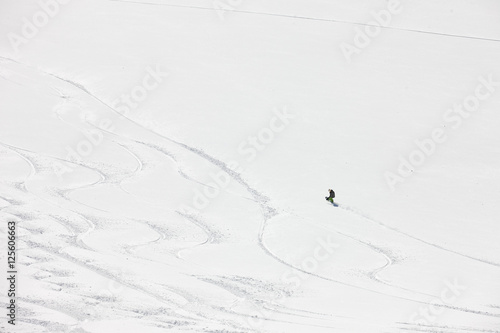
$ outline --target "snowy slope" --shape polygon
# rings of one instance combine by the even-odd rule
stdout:
[[[500,332],[500,254],[498,217],[500,193],[500,114],[500,4],[494,0],[462,1],[252,1],[244,0],[58,1],[5,0],[0,3],[0,182],[1,248],[7,248],[7,221],[17,221],[18,245],[17,317],[15,327],[2,318],[0,332],[402,332]],[[323,200],[329,187],[336,191],[337,208]],[[0,300],[7,306],[7,281],[2,278]],[[2,267],[6,267],[7,251],[1,250]]]

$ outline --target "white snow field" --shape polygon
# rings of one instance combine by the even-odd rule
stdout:
[[[0,332],[17,333],[255,332],[286,333],[500,332],[500,2],[496,0],[389,0],[84,0],[0,0],[0,268],[0,297],[2,308]],[[8,266],[8,221],[15,222],[15,264]],[[324,200],[330,187],[336,191],[336,207]],[[14,287],[6,278],[15,275]]]

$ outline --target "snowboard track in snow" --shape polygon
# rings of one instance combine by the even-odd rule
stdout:
[[[292,15],[273,13],[260,12],[247,10],[237,9],[227,7],[222,10],[226,12],[238,13],[252,15],[259,15],[292,19],[307,20],[322,22],[327,22],[353,25],[367,27],[379,28],[383,29],[432,35],[444,37],[459,38],[491,42],[500,42],[499,39],[474,36],[461,35],[414,29],[402,28],[358,22],[323,18],[318,18],[296,15]],[[146,2],[147,1],[109,0],[108,1],[143,5],[171,7],[178,8],[183,8],[210,11],[220,11],[221,9],[215,7],[211,8],[207,7],[171,4]]]
[[[339,208],[343,209],[362,218],[378,225],[384,228],[389,229],[395,232],[403,235],[412,239],[443,251],[449,252],[472,260],[497,267],[500,267],[500,264],[498,263],[468,255],[451,249],[446,248],[437,244],[429,242],[425,240],[390,226],[372,218],[368,215],[358,210],[345,205],[339,204]]]

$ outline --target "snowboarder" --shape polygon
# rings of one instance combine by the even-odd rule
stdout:
[[[334,203],[333,199],[335,198],[335,192],[331,189],[329,189],[329,195],[330,193],[329,197],[325,197],[326,200],[331,202],[333,205]]]

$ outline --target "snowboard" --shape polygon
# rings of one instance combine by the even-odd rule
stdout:
[[[332,199],[331,201],[327,198],[329,197],[325,197],[326,201],[327,201],[335,207],[338,207],[338,203],[337,205]]]

